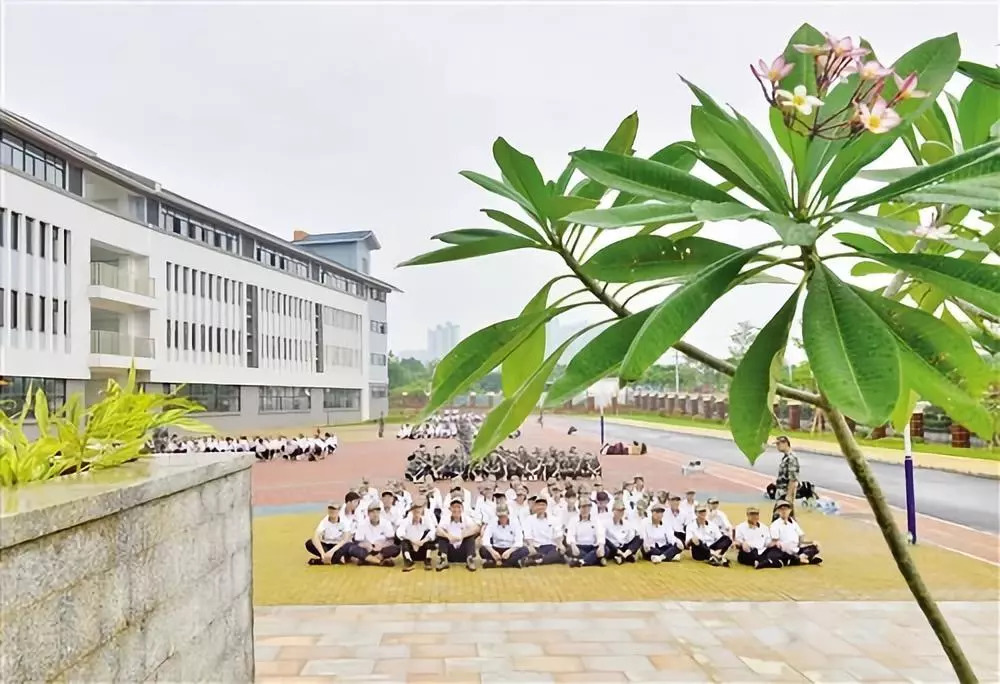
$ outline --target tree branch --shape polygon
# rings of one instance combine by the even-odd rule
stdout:
[[[605,292],[595,280],[584,274],[574,256],[562,247],[556,250],[573,273],[580,281],[595,297],[618,317],[623,318],[632,314],[627,308]],[[736,366],[688,343],[680,341],[673,345],[674,349],[688,357],[730,377],[736,373]],[[820,395],[781,384],[777,384],[775,391],[778,395],[825,409],[827,405]]]

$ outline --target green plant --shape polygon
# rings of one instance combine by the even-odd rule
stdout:
[[[565,373],[547,389],[545,402],[554,406],[605,376],[617,375],[622,383],[637,381],[670,347],[730,377],[730,428],[736,442],[752,463],[763,450],[772,421],[770,410],[774,393],[823,410],[872,510],[897,565],[962,681],[975,681],[975,673],[919,575],[877,483],[844,418],[875,426],[906,415],[917,395],[945,407],[953,417],[982,435],[993,436],[994,422],[978,398],[991,376],[965,330],[950,321],[951,310],[1000,317],[1000,269],[984,260],[996,243],[996,213],[1000,211],[1000,144],[993,107],[1000,70],[959,62],[960,46],[955,34],[929,40],[883,68],[867,43],[835,38],[804,24],[769,68],[763,61],[753,70],[766,99],[771,130],[784,159],[745,115],[725,110],[707,92],[688,82],[698,104],[691,113],[692,141],[673,142],[645,159],[634,155],[638,115],[625,118],[603,149],[576,151],[559,177],[546,182],[534,161],[500,137],[492,147],[501,178],[465,171],[462,175],[494,194],[516,203],[527,220],[493,209],[483,210],[499,227],[452,230],[435,236],[445,247],[409,260],[404,265],[432,264],[522,249],[537,249],[557,257],[570,271],[547,282],[519,315],[471,334],[436,366],[428,411],[434,411],[482,375],[501,365],[505,399],[483,422],[472,455],[480,458],[519,426],[541,399],[549,377],[570,341],[545,356],[545,323],[574,308],[597,305],[610,312],[602,331],[568,362]],[[683,341],[684,334],[729,290],[762,282],[783,282],[791,271],[790,296],[756,336],[737,366]],[[977,97],[963,95],[957,106],[958,125],[974,131],[962,151],[919,147],[926,166],[868,173],[878,188],[858,195],[848,185],[898,141],[910,148],[914,133],[937,114],[936,100],[957,69],[975,79]],[[801,305],[804,346],[818,393],[776,383],[792,324]],[[907,286],[882,297],[885,288],[866,289],[843,281],[828,265],[848,257],[900,273]],[[698,235],[706,223],[756,221],[771,227],[775,239],[744,249]],[[870,228],[936,244],[934,253],[900,253],[863,231]],[[633,299],[669,287],[674,289],[654,305],[635,311]],[[982,218],[983,227],[954,218],[962,212]],[[912,303],[921,291],[934,292],[937,302]],[[658,231],[670,224],[691,224],[665,236]],[[962,230],[941,232],[940,225],[958,220]],[[628,233],[627,227],[637,230],[590,253],[594,246]],[[832,232],[849,223],[862,231]]]
[[[134,369],[123,386],[110,378],[101,399],[85,409],[82,393],[73,394],[60,409],[50,411],[44,391],[28,392],[20,412],[13,417],[0,410],[0,487],[50,479],[67,474],[116,466],[141,457],[149,437],[156,428],[172,427],[194,432],[208,432],[210,427],[190,417],[203,409],[198,403],[175,394],[146,393],[136,386]],[[34,417],[39,435],[37,439],[28,439],[24,425],[30,414]]]

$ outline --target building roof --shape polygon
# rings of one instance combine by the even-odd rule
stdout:
[[[381,249],[381,245],[372,230],[362,230],[360,231],[351,231],[317,234],[308,234],[303,237],[292,240],[294,244],[310,244],[314,245],[325,244],[339,244],[361,242],[365,242],[366,246],[371,250],[376,250]]]

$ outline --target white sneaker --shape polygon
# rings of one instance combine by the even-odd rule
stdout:
[[[654,555],[650,557],[650,559],[653,564],[658,564],[662,562],[664,558],[663,556],[659,555]]]

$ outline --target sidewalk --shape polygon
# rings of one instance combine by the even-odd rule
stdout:
[[[1000,480],[1000,461],[994,461],[915,451],[913,455],[915,467],[939,470]],[[605,416],[605,420],[613,423],[727,440],[732,441],[730,433],[726,430],[706,427],[686,426],[611,416]],[[901,465],[905,455],[899,450],[863,445],[862,450],[871,461]],[[841,456],[837,443],[815,440],[798,440],[795,444],[796,451],[826,455]]]

